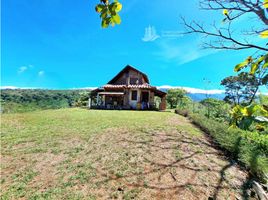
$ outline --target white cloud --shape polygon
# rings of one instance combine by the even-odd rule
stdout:
[[[0,86],[0,89],[39,89],[35,87],[24,87],[10,86]]]
[[[29,68],[25,66],[21,66],[18,71],[19,75],[20,74],[24,72]]]
[[[97,87],[79,87],[81,88],[77,87],[79,88],[69,88],[72,90],[93,90],[99,88]]]
[[[222,94],[226,91],[224,90],[215,89],[207,90],[196,88],[187,87],[177,86],[164,85],[162,86],[156,87],[159,89],[183,89],[187,91],[189,93],[194,93],[209,94]]]
[[[18,87],[14,86],[1,86],[1,89],[18,89]]]
[[[42,70],[38,72],[38,76],[43,76],[45,72]]]
[[[145,42],[149,42],[154,41],[160,37],[156,32],[156,29],[152,26],[149,25],[149,26],[145,28],[145,33],[143,38],[141,39]]]
[[[206,50],[198,48],[199,42],[200,44],[200,39],[195,39],[183,44],[182,44],[173,40],[168,39],[164,39],[157,43],[159,49],[154,54],[166,62],[174,62],[178,65],[180,65],[188,63],[203,57],[213,54],[217,52],[217,50],[206,49]]]

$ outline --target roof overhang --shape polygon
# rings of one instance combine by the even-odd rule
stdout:
[[[124,95],[124,92],[98,92],[99,95]]]
[[[161,97],[161,98],[166,96],[167,93],[157,89],[154,90],[155,96]]]

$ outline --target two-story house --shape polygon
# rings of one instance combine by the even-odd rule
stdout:
[[[96,89],[92,91],[91,90],[90,105],[91,108],[107,109],[143,109],[141,110],[150,109],[156,109],[155,98],[157,95],[161,100],[158,109],[162,110],[166,109],[166,93],[157,89],[156,87],[150,85],[147,75],[131,66],[128,65],[123,69],[113,78],[105,85]]]

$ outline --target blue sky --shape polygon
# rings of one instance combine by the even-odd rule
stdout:
[[[233,74],[233,66],[246,58],[250,51],[225,51],[203,50],[199,47],[203,39],[197,35],[182,35],[177,33],[183,32],[184,28],[180,23],[179,17],[183,16],[188,20],[194,19],[210,23],[214,20],[219,23],[223,17],[220,11],[216,13],[198,10],[198,1],[158,0],[151,1],[137,0],[121,0],[123,8],[120,14],[122,21],[121,25],[106,29],[102,29],[100,25],[100,19],[94,8],[98,0],[81,0],[77,1],[69,0],[6,0],[2,2],[1,21],[2,28],[1,55],[1,86],[53,88],[57,89],[91,87],[99,86],[106,83],[119,71],[128,64],[133,66],[148,74],[152,85],[160,86],[162,85],[183,86],[198,88],[206,88],[203,78],[211,80],[211,89],[219,89],[221,80],[225,77]],[[144,36],[147,26],[153,26],[159,37],[152,41]]]

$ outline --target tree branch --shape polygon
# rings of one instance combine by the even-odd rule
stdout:
[[[204,26],[200,24],[195,21],[193,21],[190,23],[186,22],[186,20],[182,17],[181,17],[183,24],[186,27],[187,31],[183,34],[187,34],[198,33],[207,37],[212,37],[218,39],[216,41],[204,42],[204,48],[225,49],[237,50],[246,49],[257,49],[261,50],[268,51],[268,48],[260,46],[246,42],[239,41],[238,39],[234,38],[230,28],[231,26],[231,22],[229,22],[229,24],[227,28],[217,28],[215,24],[214,23],[213,27],[215,30],[214,32],[205,30]]]

